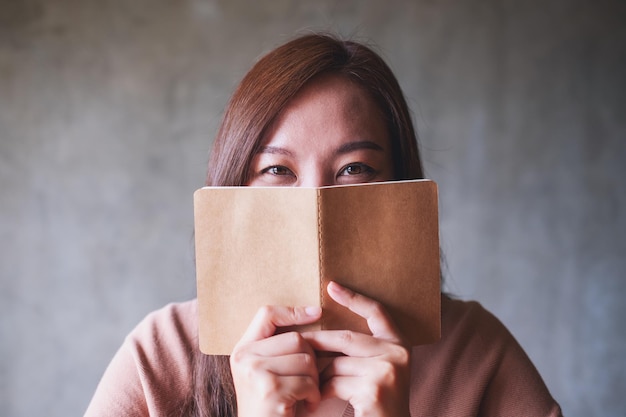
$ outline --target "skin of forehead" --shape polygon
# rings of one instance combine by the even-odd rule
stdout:
[[[362,87],[343,76],[332,74],[318,77],[305,86],[288,104],[286,108],[275,120],[262,141],[264,145],[279,139],[282,145],[288,146],[290,141],[284,138],[277,138],[276,133],[280,134],[282,130],[290,128],[300,130],[299,134],[306,135],[309,125],[313,125],[316,129],[325,128],[328,135],[348,134],[371,135],[372,130],[381,132],[374,137],[378,143],[382,134],[386,137],[379,144],[388,151],[389,147],[388,134],[382,113],[375,102]],[[324,118],[327,108],[333,108],[332,117],[336,114],[341,114],[343,117],[339,124],[331,123]],[[313,107],[320,107],[319,112],[306,112]],[[339,127],[348,131],[346,132],[338,132]]]

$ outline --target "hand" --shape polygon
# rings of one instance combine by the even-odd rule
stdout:
[[[297,331],[275,335],[277,327],[307,324],[317,321],[321,316],[321,309],[317,307],[289,307],[267,306],[259,310],[243,336],[234,349],[230,358],[231,369],[237,398],[238,416],[286,416],[291,417],[295,415],[296,405],[299,401],[303,401],[305,406],[312,411],[318,406],[320,401],[319,380],[314,351],[302,336]]]
[[[302,333],[314,350],[344,353],[345,356],[334,357],[320,372],[320,381],[322,398],[337,397],[349,402],[355,410],[355,417],[390,417],[409,416],[410,354],[410,348],[405,346],[398,331],[381,304],[331,281],[328,286],[328,294],[337,302],[366,319],[372,335],[349,331],[320,331]]]

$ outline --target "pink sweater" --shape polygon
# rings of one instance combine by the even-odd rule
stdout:
[[[550,394],[537,371],[525,353],[503,324],[476,302],[464,302],[443,297],[442,302],[442,339],[434,344],[413,348],[410,407],[412,416],[561,416],[560,408]],[[191,389],[192,352],[197,349],[197,302],[193,300],[185,303],[171,304],[147,316],[127,337],[105,372],[85,416],[174,416]],[[352,416],[352,410],[346,403],[336,400],[324,405],[324,416]]]

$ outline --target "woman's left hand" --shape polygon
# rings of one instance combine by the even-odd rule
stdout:
[[[320,382],[322,398],[337,397],[349,402],[355,410],[355,417],[393,417],[409,416],[410,354],[410,348],[404,344],[401,336],[382,305],[373,300],[339,285],[332,281],[328,286],[328,294],[337,302],[366,319],[372,335],[344,330],[315,331],[303,333],[304,337],[316,351],[337,352],[346,355],[332,358],[320,371]]]

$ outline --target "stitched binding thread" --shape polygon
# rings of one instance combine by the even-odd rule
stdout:
[[[320,324],[322,329],[324,329],[324,315],[323,311],[324,305],[324,296],[323,279],[324,275],[323,266],[322,234],[321,207],[321,191],[318,187],[317,192],[317,210],[318,244],[319,278],[319,287],[320,305],[322,309],[322,316],[320,320]]]

